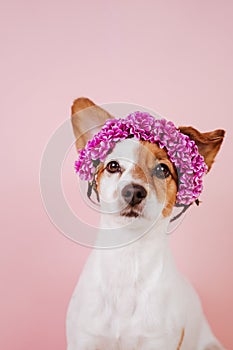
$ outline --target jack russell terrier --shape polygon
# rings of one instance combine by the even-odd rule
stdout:
[[[97,198],[104,213],[101,218],[101,226],[112,230],[117,227],[129,243],[114,249],[94,249],[91,253],[70,302],[67,317],[67,332],[68,350],[224,350],[222,346],[213,334],[203,313],[201,304],[195,291],[177,270],[168,245],[167,229],[175,206],[183,208],[182,212],[195,202],[199,203],[198,198],[202,190],[202,176],[210,170],[224,137],[225,131],[220,129],[210,132],[202,133],[191,127],[175,127],[173,123],[163,119],[156,119],[146,112],[135,112],[124,118],[115,118],[86,98],[78,98],[72,105],[72,121],[79,157],[75,164],[76,170],[82,180],[87,180],[89,185],[88,192],[89,198],[93,189],[96,193]],[[144,231],[145,227],[150,227],[145,234],[140,236]],[[108,214],[108,206],[112,206]]]

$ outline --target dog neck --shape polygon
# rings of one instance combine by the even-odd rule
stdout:
[[[109,223],[109,218],[102,217],[101,223],[102,227],[99,231],[97,239],[98,246],[106,244],[109,247],[114,247],[114,249],[98,250],[94,251],[98,256],[100,264],[104,265],[104,271],[108,270],[108,268],[112,271],[114,268],[115,273],[119,272],[119,275],[125,269],[131,270],[128,277],[132,277],[136,280],[146,274],[153,275],[153,278],[159,278],[164,271],[173,270],[175,266],[168,242],[167,228],[169,223],[169,218],[160,218],[155,224],[148,228],[146,233],[142,234],[143,223],[137,225],[133,224],[123,228],[114,228],[111,220],[111,226],[108,230],[105,225]]]

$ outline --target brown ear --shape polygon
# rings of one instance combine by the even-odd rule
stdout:
[[[72,123],[74,134],[76,138],[76,146],[78,150],[84,148],[86,144],[101,128],[107,119],[114,118],[110,114],[103,109],[96,105],[90,100],[87,98],[82,97],[75,100],[71,108],[72,116]]]
[[[210,170],[216,156],[218,152],[223,141],[224,135],[225,135],[225,131],[221,129],[219,129],[209,132],[202,133],[190,126],[188,127],[181,126],[183,127],[179,127],[179,129],[182,133],[188,135],[192,141],[193,140],[194,140],[198,148],[200,154],[203,156],[208,167],[208,171]]]

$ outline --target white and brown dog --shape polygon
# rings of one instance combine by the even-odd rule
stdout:
[[[158,217],[156,223],[150,231],[134,242],[115,249],[93,250],[84,269],[70,303],[67,316],[67,330],[68,350],[224,350],[213,334],[203,313],[200,301],[192,286],[185,280],[177,270],[168,245],[167,229],[176,200],[177,190],[177,173],[165,150],[147,141],[138,141],[131,137],[116,144],[113,150],[99,166],[96,176],[96,183],[101,205],[105,213],[101,220],[101,225],[111,228],[120,227],[120,231],[126,236],[128,241],[133,241],[135,236]],[[86,98],[78,98],[72,106],[72,122],[78,150],[84,148],[87,143],[111,115]],[[181,127],[180,131],[194,140],[200,153],[204,158],[209,171],[224,138],[224,130],[217,130],[206,133],[201,133],[191,127]],[[109,203],[114,207],[107,216],[105,206]],[[162,177],[158,175],[161,171],[166,172],[166,176]]]

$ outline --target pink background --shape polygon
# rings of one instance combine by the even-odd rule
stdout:
[[[178,124],[194,125],[204,132],[219,127],[227,130],[227,136],[212,172],[206,179],[202,205],[198,208],[193,208],[171,238],[174,254],[179,267],[188,277],[199,292],[206,314],[215,333],[228,349],[233,349],[233,286],[232,177],[233,45],[233,1],[209,1],[109,1],[10,1],[1,1],[1,80],[2,84],[1,131],[1,217],[1,242],[0,267],[1,295],[0,306],[1,328],[0,349],[18,350],[65,349],[65,318],[67,306],[72,292],[89,251],[67,239],[52,225],[43,208],[40,196],[38,176],[41,156],[48,139],[59,124],[69,117],[71,101],[78,96],[88,96],[98,103],[126,101],[147,106]]]

